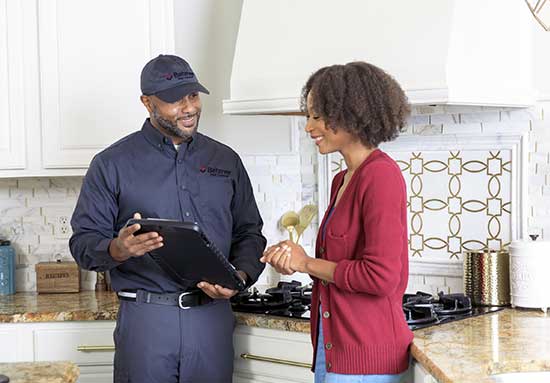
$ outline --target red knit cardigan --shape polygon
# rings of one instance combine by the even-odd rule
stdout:
[[[402,298],[408,282],[408,262],[406,186],[397,163],[381,150],[375,150],[356,170],[327,224],[325,239],[319,233],[316,244],[316,257],[338,263],[334,275],[334,284],[314,278],[311,315],[311,333],[314,352],[317,348],[318,330],[318,320],[322,320],[328,372],[344,374],[394,374],[403,372],[408,366],[408,349],[414,336],[407,326],[402,309]],[[330,206],[333,206],[337,193],[343,182],[345,170],[335,176],[332,185]],[[319,318],[319,305],[321,301],[323,315]],[[327,218],[326,212],[321,227]]]

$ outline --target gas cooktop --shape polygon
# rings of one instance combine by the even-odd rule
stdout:
[[[421,292],[414,294],[405,294],[403,298],[403,309],[404,315],[410,329],[414,330],[498,311],[504,309],[501,307],[473,307],[470,298],[462,294],[445,294],[441,292],[435,297],[430,294]],[[297,281],[290,282],[279,282],[277,287],[267,289],[265,293],[261,293],[255,288],[244,291],[234,296],[231,300],[234,311],[245,312],[309,320],[310,316],[312,285],[303,286]]]

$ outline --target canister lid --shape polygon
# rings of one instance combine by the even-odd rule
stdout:
[[[512,241],[510,245],[510,249],[512,250],[516,249],[518,250],[522,249],[545,250],[550,249],[550,241],[546,240],[536,240],[536,241],[529,239],[524,239],[520,240]]]
[[[0,246],[8,246],[12,243],[8,240],[6,240],[0,239]]]

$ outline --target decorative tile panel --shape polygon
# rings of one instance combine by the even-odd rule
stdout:
[[[525,212],[523,208],[521,174],[524,152],[524,134],[520,131],[505,137],[501,135],[485,135],[477,140],[467,136],[448,138],[441,136],[415,136],[403,137],[382,147],[399,165],[407,185],[408,232],[409,252],[412,261],[449,261],[462,262],[462,252],[485,249],[501,249],[519,236]],[[338,153],[331,153],[325,160],[330,168],[327,178],[331,180],[335,174],[345,168],[345,162]],[[327,204],[331,186],[327,182],[324,189],[326,195],[323,199]],[[457,150],[449,150],[453,145]]]

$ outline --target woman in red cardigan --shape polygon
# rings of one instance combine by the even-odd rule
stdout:
[[[380,68],[364,62],[351,63],[321,68],[308,79],[302,94],[302,108],[307,114],[306,131],[315,142],[320,153],[341,152],[348,169],[337,174],[332,183],[330,203],[322,221],[316,243],[315,258],[307,256],[302,247],[289,241],[284,241],[267,249],[261,260],[272,265],[279,272],[287,275],[297,272],[308,273],[314,280],[311,313],[311,333],[314,350],[315,383],[374,382],[392,383],[405,381],[409,357],[408,349],[413,337],[407,326],[402,310],[402,299],[408,280],[407,205],[405,183],[397,163],[377,147],[382,142],[393,140],[404,126],[410,111],[406,96],[397,82]]]

